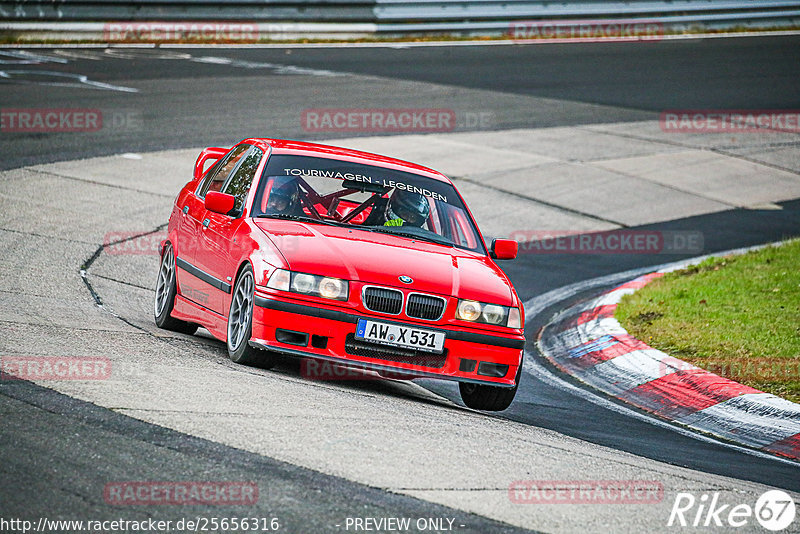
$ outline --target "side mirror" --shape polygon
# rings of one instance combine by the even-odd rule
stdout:
[[[204,168],[207,161],[215,161],[219,159],[227,153],[228,149],[216,147],[210,147],[203,150],[197,158],[194,169],[194,180],[198,179],[203,176],[205,170]]]
[[[206,193],[205,200],[205,208],[210,211],[226,215],[234,208],[235,201],[235,197],[229,194],[211,191]]]
[[[514,240],[502,239],[494,239],[491,246],[491,255],[494,259],[501,260],[507,260],[516,259],[518,252],[518,242]]]

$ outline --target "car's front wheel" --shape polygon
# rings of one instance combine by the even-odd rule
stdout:
[[[254,306],[254,291],[255,287],[253,271],[251,266],[247,265],[239,275],[233,292],[227,325],[227,348],[230,359],[235,363],[251,365],[269,369],[275,365],[277,356],[273,354],[253,348],[249,344],[252,333],[252,326]]]
[[[462,399],[466,406],[473,409],[485,411],[501,411],[507,409],[511,404],[516,394],[520,382],[522,364],[519,365],[517,373],[515,386],[511,387],[503,387],[463,382],[459,382],[459,388]]]
[[[171,316],[177,291],[176,276],[176,264],[172,244],[166,244],[163,254],[156,285],[154,304],[154,317],[156,325],[160,328],[190,335],[194,334],[198,328],[197,324],[191,323],[176,319]]]

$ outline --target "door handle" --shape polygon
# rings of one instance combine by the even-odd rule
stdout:
[[[207,218],[203,220],[202,224],[204,228],[208,228],[208,227],[210,223],[210,219]]]
[[[182,210],[182,212],[184,215],[188,213],[189,207],[187,204]]]

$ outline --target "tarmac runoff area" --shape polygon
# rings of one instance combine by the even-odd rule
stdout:
[[[754,503],[768,487],[677,467],[584,442],[551,431],[486,416],[451,403],[413,383],[386,381],[354,384],[303,380],[296,372],[266,371],[234,365],[227,360],[224,345],[201,335],[189,337],[158,330],[152,321],[152,298],[158,262],[154,247],[106,248],[91,265],[86,276],[105,305],[98,308],[80,276],[81,267],[106,242],[158,231],[166,222],[174,196],[191,175],[198,149],[125,155],[20,168],[0,174],[0,286],[1,355],[106,358],[112,370],[103,380],[40,382],[45,387],[143,421],[400,494],[404,494],[531,529],[553,532],[596,531],[641,532],[666,523],[678,492],[719,492],[722,503]],[[453,177],[486,236],[507,236],[516,231],[590,231],[615,229],[742,207],[779,209],[774,203],[800,197],[800,156],[796,135],[777,133],[702,136],[664,133],[656,121],[583,127],[342,139],[330,143],[378,152],[425,164]],[[530,492],[516,493],[508,489],[525,481],[656,481],[663,490],[663,498],[617,507],[595,502],[578,506],[535,504]]]

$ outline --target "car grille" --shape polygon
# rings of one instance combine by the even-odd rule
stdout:
[[[406,316],[427,320],[438,320],[443,314],[445,306],[445,300],[440,297],[413,293],[408,296],[408,302],[406,308]]]
[[[399,315],[403,308],[404,296],[401,291],[389,288],[366,286],[362,294],[362,302],[368,310],[381,313]],[[406,308],[406,316],[426,320],[438,320],[443,316],[447,301],[441,297],[416,293],[410,293],[408,297]]]
[[[372,287],[366,287],[362,295],[363,304],[369,310],[377,312],[397,315],[401,312],[403,304],[403,295],[401,291],[384,288]]]
[[[347,354],[367,358],[415,365],[415,366],[439,369],[444,367],[447,357],[447,349],[441,354],[433,354],[421,351],[410,349],[380,345],[360,340],[356,340],[354,334],[351,333],[346,336],[345,345],[345,350]]]

